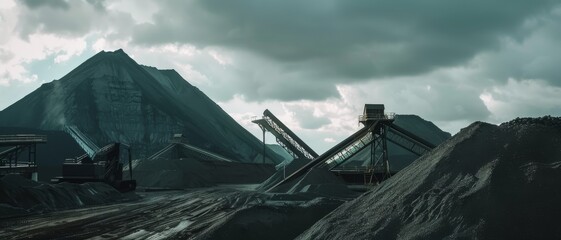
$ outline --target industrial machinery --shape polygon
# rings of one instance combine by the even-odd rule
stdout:
[[[0,176],[8,174],[19,174],[29,179],[37,181],[38,176],[37,172],[36,153],[36,144],[45,144],[47,141],[47,136],[43,135],[27,134],[18,134],[14,135],[0,135]],[[28,156],[27,159],[19,159],[20,154],[27,152]]]
[[[66,159],[62,166],[62,176],[52,179],[52,182],[56,183],[61,182],[82,183],[89,182],[104,182],[123,192],[131,191],[136,189],[136,180],[132,180],[132,173],[130,148],[128,145],[120,143],[112,143],[101,148],[94,154],[93,158],[85,154],[76,158],[70,159]],[[123,163],[127,162],[128,160],[130,180],[123,180]]]
[[[361,182],[365,184],[370,184],[381,182],[396,173],[390,171],[387,143],[388,141],[418,156],[425,154],[435,148],[433,144],[398,126],[393,123],[395,113],[385,113],[384,104],[365,104],[363,114],[359,116],[359,121],[364,127],[324,153],[318,156],[301,140],[267,110],[264,113],[263,119],[252,121],[265,130],[271,131],[281,145],[296,157],[304,157],[311,160],[306,164],[269,189],[269,191],[287,182],[295,180],[314,168],[326,168],[350,184]],[[369,146],[370,156],[367,165],[347,167],[346,165],[353,156]]]
[[[263,158],[263,163],[265,158],[265,132],[268,131],[273,134],[276,138],[277,143],[287,151],[291,155],[295,158],[307,159],[312,160],[318,156],[318,154],[285,125],[274,115],[267,109],[263,113],[263,118],[251,121],[259,125],[263,132],[263,141],[264,145]]]

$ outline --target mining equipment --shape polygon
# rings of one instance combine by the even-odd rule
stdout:
[[[37,181],[38,176],[36,158],[36,144],[45,144],[47,141],[47,136],[43,135],[27,134],[16,134],[14,135],[0,135],[0,176],[11,174],[18,174],[32,180]],[[21,157],[21,155],[25,153],[28,155],[27,159]]]
[[[105,182],[121,192],[126,192],[136,190],[136,180],[132,179],[132,164],[131,159],[130,146],[122,143],[111,143],[99,149],[91,156],[87,154],[74,158],[66,159],[62,166],[62,176],[51,179],[53,183],[67,182],[79,184],[89,182]],[[123,163],[128,160],[130,180],[123,180]]]
[[[369,185],[376,184],[387,179],[397,172],[390,170],[390,162],[387,145],[388,141],[418,156],[422,155],[432,150],[435,146],[424,139],[394,124],[393,124],[395,113],[386,113],[384,104],[365,104],[363,114],[359,115],[358,120],[364,127],[322,154],[318,155],[267,109],[264,113],[262,119],[256,119],[252,121],[259,125],[264,132],[269,130],[276,138],[278,143],[296,158],[302,158],[309,159],[309,162],[269,189],[272,190],[278,186],[302,176],[314,168],[326,168],[341,178],[350,185],[360,184]],[[366,164],[359,166],[347,166],[354,155],[369,147],[370,156]]]

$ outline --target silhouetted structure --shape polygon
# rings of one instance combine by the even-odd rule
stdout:
[[[25,134],[19,134],[15,135],[0,135],[0,149],[3,149],[0,153],[0,176],[12,173],[20,174],[30,179],[37,181],[36,145],[46,143],[47,141],[47,137],[43,135]],[[22,161],[19,156],[25,151],[27,151],[28,155],[27,161]]]
[[[411,133],[393,124],[394,113],[385,113],[384,104],[366,104],[364,108],[363,114],[359,116],[359,122],[365,126],[352,135],[313,160],[269,189],[270,191],[276,187],[303,175],[313,168],[328,168],[334,173],[342,177],[346,182],[353,183],[373,184],[385,180],[395,173],[390,171],[387,147],[387,141],[390,141],[403,148],[419,156],[429,151],[436,146]],[[366,165],[345,167],[345,165],[350,158],[367,147],[370,147],[370,162]]]
[[[319,155],[304,142],[275,116],[267,109],[263,112],[263,118],[254,120],[251,122],[258,124],[263,132],[263,143],[264,147],[263,154],[263,158],[265,155],[265,132],[268,131],[272,133],[276,138],[277,143],[287,151],[291,155],[295,158],[308,159],[312,160]]]

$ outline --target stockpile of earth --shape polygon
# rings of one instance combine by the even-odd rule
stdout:
[[[299,239],[505,239],[561,239],[561,231],[556,220],[561,212],[561,118],[549,117],[538,118],[520,118],[499,126],[477,122],[464,129],[428,154],[418,159],[409,166],[387,181],[356,199],[344,204],[322,219],[301,235]]]
[[[213,186],[212,180],[209,174],[209,169],[204,165],[195,159],[184,158],[176,159],[171,159],[157,158],[155,159],[146,159],[141,161],[133,170],[133,175],[137,181],[138,186],[150,188],[169,188],[173,189],[194,188],[206,187]]]
[[[327,169],[323,168],[314,168],[305,174],[291,181],[271,189],[275,185],[309,162],[309,159],[295,159],[288,164],[278,169],[276,173],[259,185],[256,189],[259,191],[267,191],[274,193],[297,194],[309,194],[315,196],[346,198],[348,199],[356,197],[358,194],[348,188],[345,182],[337,176],[332,173]]]
[[[309,159],[295,159],[291,161],[286,161],[278,165],[278,168],[276,172],[266,180],[260,184],[257,188],[257,190],[261,191],[265,191],[284,179],[285,177],[290,175],[310,161]]]
[[[206,239],[210,240],[225,239],[231,239],[258,240],[265,239],[276,240],[293,239],[308,228],[317,221],[343,203],[343,200],[330,198],[304,198],[304,196],[300,196],[302,201],[274,201],[280,196],[275,196],[261,203],[250,203],[219,219],[194,239]]]
[[[48,130],[62,130],[69,126],[74,126],[86,135],[99,147],[114,142],[124,143],[131,146],[133,158],[145,158],[167,145],[173,134],[183,133],[191,144],[209,151],[217,153],[240,162],[261,163],[263,148],[261,142],[238,123],[205,94],[173,70],[164,70],[140,65],[120,49],[113,52],[100,52],[87,60],[60,79],[46,83],[15,103],[0,111],[0,127],[21,127]],[[281,157],[267,148],[266,162],[276,164],[282,161]]]
[[[165,158],[148,159],[140,160],[133,169],[133,175],[137,182],[138,186],[148,188],[155,188],[178,189],[210,187],[221,184],[258,184],[270,177],[275,171],[274,165],[268,164],[261,164],[204,160],[193,157],[179,158]]]
[[[104,183],[94,183],[74,184],[70,183],[50,184],[40,183],[29,180],[18,175],[6,175],[0,179],[0,218],[21,215],[29,213],[38,213],[58,210],[78,208],[88,206],[136,200],[139,197],[133,193],[122,194],[112,187]]]

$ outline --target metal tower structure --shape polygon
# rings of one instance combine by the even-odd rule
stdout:
[[[0,153],[0,175],[4,175],[10,173],[17,173],[25,175],[31,179],[37,180],[36,146],[38,144],[43,144],[47,142],[47,136],[43,135],[27,134],[18,134],[16,135],[0,135],[0,149],[4,148]],[[28,157],[27,161],[21,161],[18,156],[27,149]]]
[[[387,142],[389,141],[419,156],[420,156],[436,147],[427,141],[393,124],[394,118],[394,113],[384,113],[384,104],[366,104],[364,108],[363,114],[359,116],[359,121],[364,127],[327,151],[314,159],[275,185],[268,189],[269,191],[285,183],[293,180],[303,175],[313,168],[327,168],[334,173],[344,178],[355,177],[357,176],[364,177],[364,183],[371,183],[383,181],[392,175],[390,168],[390,162],[388,158]],[[355,154],[370,146],[370,156],[369,163],[365,166],[357,166],[347,167],[346,164]]]
[[[272,133],[276,138],[277,143],[282,147],[290,154],[295,158],[309,159],[311,160],[319,156],[318,154],[305,143],[293,132],[285,125],[275,116],[267,109],[263,113],[263,118],[251,121],[259,125],[263,132],[263,142],[264,146],[263,155],[263,162],[265,158],[265,132],[268,131]]]

